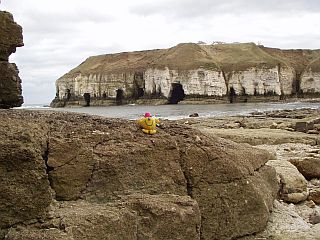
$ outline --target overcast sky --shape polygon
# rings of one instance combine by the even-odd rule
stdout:
[[[18,66],[23,85],[23,94],[26,104],[35,103],[47,104],[55,97],[55,80],[85,60],[88,56],[119,52],[171,47],[182,42],[194,42],[203,41],[210,44],[214,41],[233,42],[251,42],[260,43],[266,46],[281,48],[301,48],[320,49],[320,0],[314,0],[179,0],[61,0],[1,0],[0,9],[11,12],[14,16],[15,21],[23,27],[24,42],[25,46],[17,49],[17,52],[10,57],[10,62],[15,62]]]

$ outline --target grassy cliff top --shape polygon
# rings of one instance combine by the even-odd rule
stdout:
[[[219,68],[215,61],[209,53],[204,49],[200,45],[192,43],[181,43],[174,47],[168,49],[158,58],[153,61],[152,66],[157,68],[160,67],[167,67],[171,69],[180,70],[189,70],[201,68],[209,69],[214,70],[218,70]]]
[[[151,64],[153,60],[161,56],[166,50],[156,49],[158,50],[143,51],[129,52],[125,52],[113,54],[109,54],[94,56],[88,58],[78,66],[70,71],[67,75],[89,74],[100,73],[122,73],[130,71],[139,71],[144,70],[147,66]]]
[[[291,49],[285,50],[274,48],[270,48],[261,46],[260,49],[275,57],[279,59],[280,59],[293,67],[297,73],[301,74],[301,73],[310,63],[314,61],[320,57],[320,50],[297,49]]]
[[[307,67],[308,70],[309,68],[314,72],[320,72],[320,57],[310,63]]]
[[[200,68],[215,70],[222,70],[226,72],[241,71],[254,67],[267,68],[275,67],[279,65],[293,67],[298,72],[300,72],[313,61],[320,57],[320,50],[284,50],[259,46],[253,43],[242,43],[206,45],[191,43],[182,43],[168,49],[160,49],[144,51],[126,52],[94,56],[90,57],[61,78],[74,77],[80,74],[88,75],[89,74],[98,74],[108,73],[119,74],[129,72],[141,72],[150,67],[154,68],[163,69],[166,67],[173,70],[192,70]]]
[[[202,45],[202,48],[206,50],[225,72],[238,71],[245,70],[252,67],[274,67],[281,63],[286,64],[278,58],[274,57],[270,55],[266,52],[253,43],[237,43],[235,44],[226,44],[206,45]]]

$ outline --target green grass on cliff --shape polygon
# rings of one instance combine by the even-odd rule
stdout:
[[[320,72],[320,57],[310,63],[307,67],[307,69],[310,68],[312,68],[310,69],[314,72]]]
[[[205,50],[209,52],[212,57],[219,65],[225,72],[237,71],[241,71],[253,67],[274,67],[283,62],[282,61],[270,55],[264,51],[259,48],[258,46],[253,43],[241,43],[237,44],[228,44],[206,45],[202,46]]]
[[[158,58],[153,61],[152,65],[155,67],[169,67],[169,69],[182,70],[191,70],[201,68],[209,69],[214,70],[220,69],[210,54],[206,51],[200,45],[192,43],[183,43],[171,48],[166,51]]]
[[[78,66],[62,77],[74,77],[81,73],[82,75],[95,74],[120,74],[128,72],[142,72],[151,67],[161,69],[168,68],[174,70],[192,70],[200,68],[215,70],[222,70],[227,73],[229,72],[246,70],[253,67],[266,68],[272,68],[279,65],[286,66],[292,66],[297,72],[301,71],[308,65],[320,57],[320,50],[283,50],[258,46],[253,43],[224,44],[208,45],[202,45],[191,43],[183,43],[168,49],[160,49],[144,51],[128,52],[95,56],[90,57]],[[313,69],[320,68],[319,62],[311,65]]]
[[[130,52],[126,52],[113,54],[109,54],[94,56],[90,57],[78,66],[70,71],[70,72],[65,75],[72,76],[77,75],[80,73],[84,74],[107,73],[124,73],[130,71],[135,71],[144,70],[153,60],[161,55],[165,50],[157,49],[159,50],[142,51]]]
[[[310,64],[320,57],[320,50],[297,49],[291,49],[285,50],[274,48],[270,48],[262,46],[260,48],[264,51],[273,56],[285,62],[289,65],[293,67],[297,73],[301,74],[304,69]]]

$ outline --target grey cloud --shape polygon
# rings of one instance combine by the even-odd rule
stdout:
[[[23,85],[23,94],[27,103],[36,102],[49,102],[55,95],[55,80],[85,60],[89,56],[118,52],[170,47],[181,42],[202,40],[209,43],[216,40],[231,42],[261,41],[265,46],[286,48],[290,47],[313,48],[319,48],[318,41],[320,36],[314,29],[318,29],[317,20],[320,14],[308,14],[320,12],[320,0],[223,0],[139,0],[135,1],[127,0],[121,0],[110,2],[99,0],[86,1],[66,0],[47,1],[35,0],[22,1],[18,0],[4,0],[1,5],[13,10],[15,20],[24,28],[24,48],[18,48],[11,61],[18,64]]]
[[[52,36],[57,33],[61,34],[61,33],[65,32],[74,31],[80,28],[82,31],[86,31],[84,25],[89,22],[96,24],[105,23],[109,23],[115,20],[114,18],[105,14],[99,13],[82,10],[77,12],[72,11],[71,13],[64,12],[60,13],[55,12],[55,13],[37,11],[32,13],[32,15],[25,15],[25,20],[24,18],[22,23],[24,31],[33,32],[39,35],[48,35]]]
[[[52,99],[54,98],[55,94],[55,88],[54,83],[42,84],[29,84],[28,81],[24,81],[26,82],[22,82],[22,91],[24,98],[24,102],[30,104],[49,104]]]
[[[272,13],[289,14],[301,12],[320,12],[320,2],[317,0],[270,0],[266,1],[256,0],[227,0],[223,1],[219,0],[177,0],[173,1],[169,0],[163,0],[156,2],[152,1],[140,5],[136,5],[130,8],[130,11],[135,14],[147,16],[156,14],[165,15],[169,15],[172,17],[184,17],[188,18],[193,17],[201,17],[210,15],[225,14],[250,14],[253,12]]]

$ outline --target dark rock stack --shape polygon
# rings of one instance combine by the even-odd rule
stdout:
[[[17,66],[13,63],[9,63],[9,56],[16,51],[16,47],[20,47],[23,46],[23,42],[22,29],[19,25],[14,22],[13,17],[10,13],[4,11],[0,11],[0,108],[8,108],[21,106],[23,102],[22,92],[21,85],[21,80],[18,75],[19,72]]]

